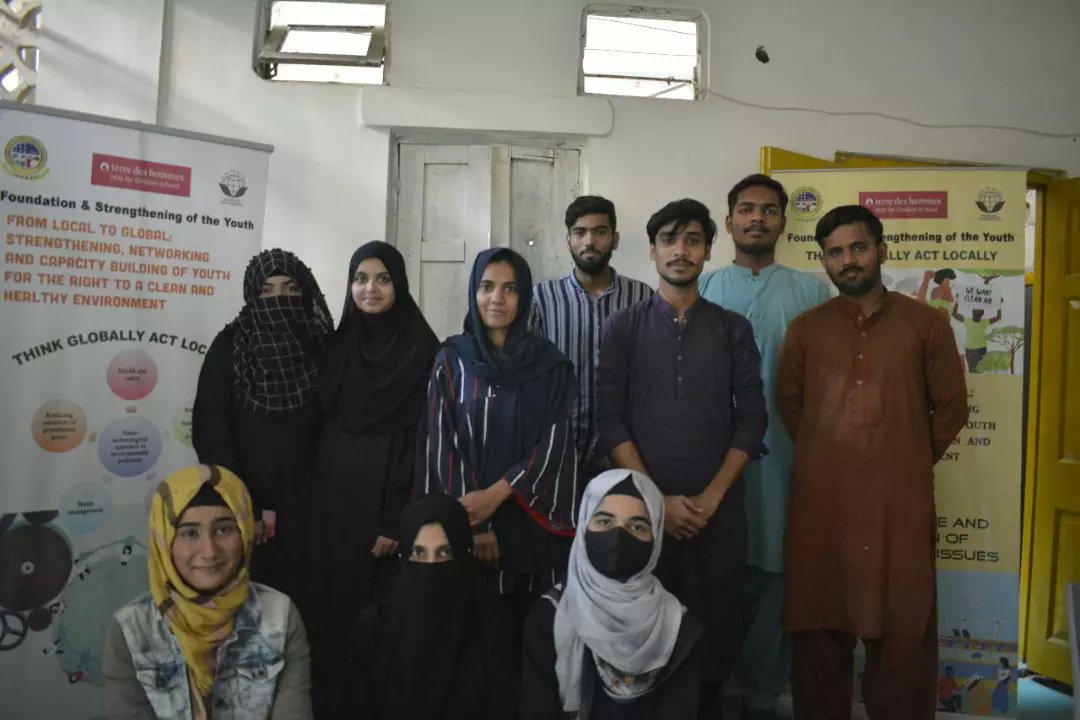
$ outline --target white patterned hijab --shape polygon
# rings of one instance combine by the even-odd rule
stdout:
[[[674,649],[685,609],[676,597],[666,590],[653,574],[661,552],[664,525],[663,496],[653,482],[643,474],[623,469],[606,471],[593,479],[586,488],[580,507],[576,535],[571,549],[566,587],[557,605],[554,623],[555,666],[564,712],[578,712],[581,705],[581,684],[586,646],[595,655],[622,672],[637,675],[662,668],[667,664]],[[590,563],[585,544],[585,535],[590,519],[606,495],[630,475],[648,510],[653,533],[653,546],[649,561],[641,571],[623,583],[599,573]]]

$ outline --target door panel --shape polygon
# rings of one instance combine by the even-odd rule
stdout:
[[[490,233],[491,149],[485,146],[445,146],[402,144],[399,156],[399,188],[397,230],[397,246],[404,256],[412,294],[437,336],[441,338],[460,332],[466,311],[466,292],[468,275],[475,255],[489,246]]]
[[[565,207],[579,192],[579,151],[501,146],[445,146],[403,143],[399,147],[398,193],[395,243],[404,256],[412,293],[432,328],[440,339],[460,332],[467,307],[468,276],[477,253],[491,246],[509,246],[521,253],[530,264],[535,282],[565,273],[570,265],[562,220]]]
[[[572,265],[566,246],[564,216],[566,206],[580,194],[579,175],[579,152],[575,150],[561,150],[515,147],[509,147],[505,185],[497,190],[506,197],[505,215],[500,218],[498,214],[503,208],[496,207],[497,224],[501,223],[507,230],[507,245],[520,253],[528,261],[535,283],[565,274]]]
[[[1038,385],[1034,412],[1035,454],[1034,483],[1028,496],[1032,502],[1031,517],[1030,585],[1026,644],[1028,665],[1035,671],[1068,683],[1071,675],[1067,613],[1067,584],[1080,582],[1080,179],[1048,182],[1045,192],[1042,254],[1036,270],[1036,311],[1041,321],[1040,343],[1036,350],[1038,365]]]

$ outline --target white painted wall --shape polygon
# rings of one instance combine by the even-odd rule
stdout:
[[[1080,131],[1080,42],[1080,4],[1069,0],[1037,0],[1025,3],[1002,0],[771,0],[765,3],[716,0],[676,3],[652,0],[655,5],[688,5],[704,9],[710,24],[710,74],[713,90],[760,104],[896,114],[932,123],[1013,125],[1056,132]],[[614,127],[609,136],[586,141],[582,165],[588,191],[606,195],[616,202],[623,240],[616,262],[624,272],[651,281],[656,274],[648,258],[644,226],[649,214],[671,199],[690,195],[707,203],[722,220],[729,187],[759,166],[759,147],[770,144],[829,158],[835,149],[1053,167],[1080,174],[1080,142],[989,130],[931,130],[877,118],[836,118],[802,112],[781,112],[746,108],[712,97],[695,103],[614,98]],[[550,94],[575,94],[581,12],[586,4],[578,0],[458,0],[403,0],[392,5],[393,85]],[[731,261],[731,246],[722,238],[714,251],[713,266]],[[765,45],[773,59],[765,66],[753,58],[757,45]]]
[[[38,104],[59,107],[134,121],[153,123],[156,115],[162,40],[162,17],[165,0],[49,0],[43,6],[42,36],[36,99]]]
[[[898,114],[933,123],[1013,125],[1056,132],[1080,131],[1080,4],[1072,0],[840,0],[744,2],[729,0],[690,0],[679,4],[702,8],[710,22],[710,74],[713,90],[749,101],[777,105]],[[277,84],[257,79],[249,67],[255,0],[145,0],[169,8],[159,92],[160,123],[274,144],[265,234],[266,242],[297,250],[313,266],[336,312],[345,287],[344,266],[356,244],[385,235],[389,132],[362,127],[359,121],[362,92],[354,87]],[[751,109],[712,97],[696,103],[615,98],[611,134],[583,141],[582,170],[587,190],[607,195],[618,204],[623,243],[616,262],[623,272],[652,281],[643,224],[667,200],[688,195],[704,200],[722,219],[727,188],[757,167],[760,145],[775,145],[826,157],[836,149],[1055,167],[1080,175],[1080,141],[1047,139],[1009,131],[927,129],[878,118],[836,118],[803,112]],[[394,88],[431,89],[501,94],[567,98],[576,95],[582,0],[391,0],[389,81]],[[89,34],[69,19],[92,3],[107,8],[144,0],[49,0],[44,23],[67,33],[71,47],[99,47],[120,55],[137,77],[158,77],[152,38],[161,36],[161,22],[97,24]],[[40,102],[124,116],[125,101],[138,111],[146,102],[96,79],[91,62],[42,63]],[[767,66],[754,60],[754,49],[763,43],[773,58]],[[712,264],[730,260],[730,246],[722,238]],[[537,127],[564,128],[564,118],[539,118]],[[150,50],[124,54],[132,43]],[[84,90],[50,92],[49,86]]]
[[[269,82],[256,76],[250,67],[256,0],[168,0],[175,12],[162,84],[163,102],[161,124],[264,142],[276,147],[271,157],[263,241],[265,248],[278,246],[294,251],[314,270],[336,319],[344,301],[348,260],[360,243],[385,238],[389,132],[364,128],[358,124],[360,91],[353,86]]]
[[[257,77],[250,67],[256,0],[50,0],[43,19],[50,39],[44,50],[38,95],[40,103],[272,144],[276,149],[271,157],[263,241],[266,247],[280,246],[295,252],[313,268],[336,318],[344,299],[348,258],[362,242],[385,237],[389,133],[358,125],[360,94],[358,87],[268,82]],[[133,91],[145,77],[151,77],[149,112],[145,95]]]

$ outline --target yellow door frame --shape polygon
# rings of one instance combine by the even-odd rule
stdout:
[[[1064,394],[1072,386],[1062,364],[1076,357],[1068,345],[1054,344],[1067,338],[1072,344],[1077,340],[1066,332],[1069,322],[1065,299],[1075,307],[1078,295],[1075,279],[1067,268],[1069,253],[1075,253],[1080,237],[1074,218],[1080,206],[1080,179],[1050,181],[1042,186],[1037,204],[1039,227],[1036,262],[1033,323],[1047,343],[1034,344],[1032,362],[1038,373],[1033,377],[1034,399],[1049,398],[1046,405],[1035,404],[1029,411],[1029,464],[1028,487],[1025,495],[1024,572],[1025,601],[1024,634],[1031,640],[1023,646],[1032,669],[1066,683],[1071,681],[1070,653],[1057,632],[1069,633],[1062,623],[1065,602],[1063,583],[1079,579],[1076,544],[1062,544],[1063,513],[1075,514],[1079,497],[1073,479],[1066,479],[1066,438],[1071,438],[1072,452],[1075,456],[1075,436],[1063,432],[1070,408],[1076,408]]]

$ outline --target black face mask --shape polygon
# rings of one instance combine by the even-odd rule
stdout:
[[[616,581],[624,582],[645,568],[650,558],[653,543],[640,540],[621,527],[603,531],[585,531],[585,547],[590,563],[600,573]]]

